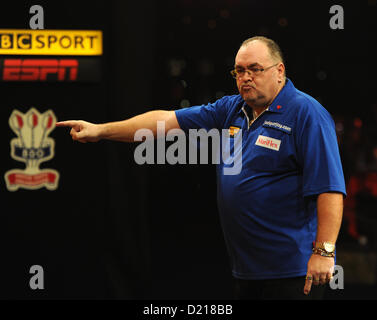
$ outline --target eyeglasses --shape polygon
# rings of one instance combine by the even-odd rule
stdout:
[[[266,68],[261,68],[255,67],[248,69],[235,69],[231,71],[230,72],[233,78],[238,79],[244,76],[246,71],[251,77],[255,77],[259,75],[263,72],[279,64],[280,63],[277,63],[273,65]]]

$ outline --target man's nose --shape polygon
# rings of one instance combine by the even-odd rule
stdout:
[[[251,81],[253,80],[253,76],[251,72],[249,70],[245,70],[244,74],[241,77],[242,80],[245,81]]]

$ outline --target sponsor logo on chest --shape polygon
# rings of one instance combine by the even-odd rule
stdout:
[[[269,121],[266,120],[263,124],[264,127],[270,127],[272,128],[279,129],[287,133],[291,133],[292,132],[292,128],[285,125],[281,124],[277,122]]]
[[[256,141],[255,145],[256,145],[267,148],[272,150],[279,151],[281,142],[281,140],[276,139],[269,137],[261,135],[259,135]]]

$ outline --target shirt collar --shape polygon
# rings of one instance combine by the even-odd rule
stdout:
[[[289,100],[288,98],[292,95],[295,89],[294,85],[290,79],[286,78],[286,82],[284,86],[276,97],[266,111],[267,112],[279,113],[283,113],[285,111],[286,107],[286,106],[285,102]],[[243,102],[238,113],[244,114],[242,109],[246,106],[247,106],[246,102]]]

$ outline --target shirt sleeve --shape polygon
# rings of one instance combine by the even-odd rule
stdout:
[[[298,153],[298,160],[303,171],[303,195],[306,196],[316,195],[327,192],[339,192],[346,195],[345,183],[336,134],[334,121],[331,116],[320,104],[305,107],[298,117],[298,128],[296,137]]]
[[[222,129],[224,123],[226,118],[229,103],[229,99],[227,96],[218,100],[213,103],[204,104],[199,106],[195,106],[177,110],[175,110],[176,116],[181,129],[187,133],[189,129],[204,129],[209,130],[213,128]]]

